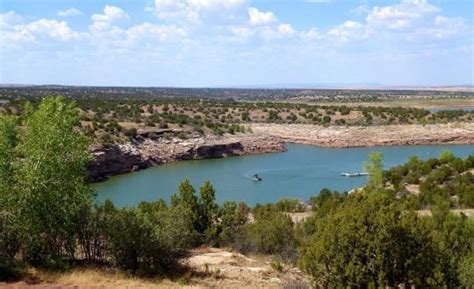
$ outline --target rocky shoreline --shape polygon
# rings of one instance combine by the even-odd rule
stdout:
[[[184,160],[194,160],[226,157],[278,152],[286,151],[283,140],[277,137],[268,135],[246,134],[240,134],[229,137],[207,136],[195,136],[185,140],[177,138],[165,139],[167,138],[139,138],[131,142],[124,144],[119,144],[93,150],[93,154],[95,159],[89,166],[89,182],[95,182],[102,181],[111,176],[144,169],[152,166]]]
[[[326,127],[313,125],[251,124],[253,133],[232,135],[233,136],[204,136],[196,135],[184,140],[176,137],[169,138],[148,136],[142,136],[131,142],[123,144],[118,144],[93,150],[94,160],[89,167],[89,181],[94,182],[102,181],[111,176],[144,169],[156,165],[185,160],[194,160],[279,152],[286,151],[284,143],[288,142],[336,148],[375,146],[420,145],[465,144],[474,144],[474,123],[457,123],[453,124],[419,125],[400,125],[361,127]]]
[[[450,123],[448,124],[441,124],[419,125],[415,124],[403,125],[369,126],[352,126],[348,127],[342,126],[335,126],[327,127],[314,125],[294,124],[252,124],[252,131],[257,134],[264,134],[280,138],[286,142],[298,143],[326,147],[340,148],[359,147],[382,146],[415,145],[437,145],[460,144],[474,144],[474,123]]]

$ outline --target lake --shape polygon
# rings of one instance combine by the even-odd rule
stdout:
[[[219,159],[185,161],[149,168],[144,170],[123,175],[115,176],[104,182],[94,184],[99,202],[109,198],[118,206],[135,205],[142,201],[153,201],[161,198],[169,202],[170,196],[176,192],[179,184],[183,179],[188,178],[197,189],[207,180],[211,181],[215,188],[217,201],[221,203],[226,200],[243,201],[250,205],[261,203],[274,202],[283,197],[299,198],[306,201],[312,196],[318,194],[321,189],[327,187],[334,190],[345,191],[362,185],[366,182],[366,177],[346,177],[340,176],[340,172],[353,172],[362,171],[364,162],[371,151],[381,151],[384,155],[384,163],[387,168],[406,162],[409,156],[416,155],[424,159],[437,157],[444,150],[451,150],[456,156],[465,157],[474,154],[474,145],[418,146],[375,147],[353,148],[324,148],[306,145],[294,144],[287,144],[288,152]],[[259,182],[254,182],[251,177],[257,173],[263,180]]]

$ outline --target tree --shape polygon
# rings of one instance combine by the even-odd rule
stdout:
[[[384,194],[368,194],[348,197],[341,206],[329,212],[325,217],[317,219],[313,224],[312,235],[302,239],[303,243],[301,247],[301,264],[304,270],[312,276],[316,288],[342,288],[353,287],[368,288],[395,287],[400,284],[420,286],[420,288],[428,288],[434,275],[435,252],[427,228],[414,212],[406,212],[390,197]]]
[[[232,201],[225,201],[219,209],[219,214],[220,222],[218,225],[218,231],[216,235],[218,235],[218,245],[226,245],[234,242],[242,227],[247,221],[247,216],[243,210],[240,210],[238,204]]]
[[[18,130],[16,124],[15,118],[10,116],[0,116],[0,280],[6,280],[17,277],[17,273],[14,267],[14,258],[20,248],[22,237],[23,239],[21,225],[18,221],[19,211],[14,198],[17,192],[16,179],[16,158],[17,160],[16,148],[18,141]]]
[[[155,203],[142,203],[136,208],[130,208],[114,209],[112,219],[106,232],[111,254],[113,261],[118,267],[135,274],[149,276],[171,272],[179,266],[179,260],[187,256],[190,248],[193,244],[195,239],[193,225],[191,221],[189,208],[183,207],[180,205],[170,208],[164,207],[162,202]]]
[[[281,212],[279,212],[272,206],[264,206],[254,210],[255,222],[244,225],[242,233],[239,242],[236,244],[239,250],[243,252],[254,252],[268,254],[276,254],[289,261],[296,261],[297,252],[296,251],[296,245],[292,220],[289,216]]]
[[[15,182],[15,174],[14,169],[15,163],[17,156],[16,151],[16,147],[18,143],[18,131],[16,123],[15,118],[11,116],[0,116],[0,207],[8,196],[8,191],[11,190]]]
[[[202,234],[202,230],[200,222],[200,207],[197,196],[195,194],[195,190],[188,179],[183,180],[179,186],[178,193],[171,197],[171,202],[173,207],[177,207],[179,206],[183,208],[188,209],[191,213],[190,217],[194,228],[197,233]]]
[[[369,155],[369,160],[365,164],[365,169],[368,174],[367,188],[370,190],[374,190],[377,191],[383,188],[383,157],[382,153],[373,151]]]
[[[81,208],[91,200],[91,188],[85,181],[86,172],[85,168],[90,159],[90,155],[88,150],[89,140],[74,128],[79,124],[79,118],[75,105],[61,97],[43,99],[37,110],[26,109],[24,117],[24,130],[21,135],[18,150],[23,159],[19,162],[18,179],[19,184],[18,197],[18,204],[23,224],[28,231],[27,257],[35,264],[47,265],[50,261],[53,267],[65,252],[72,258],[75,250],[74,229],[74,221]]]
[[[447,163],[452,161],[455,157],[452,152],[448,150],[443,150],[439,156],[439,161],[442,163]]]
[[[211,228],[217,221],[218,206],[215,200],[215,191],[212,185],[209,181],[206,181],[200,189],[200,196],[199,200],[200,210],[200,230],[207,235],[212,231]]]
[[[460,282],[464,289],[465,288],[474,288],[474,251],[467,256],[465,257],[464,258],[460,264],[459,272],[459,276]]]
[[[443,287],[443,285],[448,284],[450,288],[455,288],[461,284],[461,276],[465,281],[465,277],[459,275],[460,271],[469,270],[462,262],[467,260],[463,259],[473,253],[474,246],[474,221],[468,219],[464,216],[460,216],[450,213],[448,205],[439,204],[432,211],[433,217],[429,219],[430,233],[434,245],[438,253],[435,265],[437,271],[436,278],[434,280],[436,287]]]

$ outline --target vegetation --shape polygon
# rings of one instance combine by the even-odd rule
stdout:
[[[117,268],[132,275],[145,276],[163,275],[180,272],[181,261],[189,255],[192,248],[203,245],[231,247],[245,253],[268,254],[279,257],[272,262],[274,269],[282,272],[284,267],[280,262],[297,264],[311,277],[316,288],[345,288],[349,287],[374,288],[400,286],[422,288],[469,288],[473,286],[474,221],[463,215],[455,215],[449,211],[449,207],[473,207],[473,179],[474,157],[460,159],[448,152],[443,152],[438,159],[421,160],[413,156],[406,164],[382,172],[382,155],[373,152],[366,166],[370,176],[366,185],[350,194],[325,189],[309,200],[308,206],[298,200],[282,199],[274,204],[258,205],[251,209],[243,203],[227,202],[220,205],[216,202],[215,190],[209,182],[204,183],[198,193],[187,179],[182,182],[169,204],[162,200],[142,203],[135,207],[116,208],[110,201],[95,205],[91,188],[85,181],[85,166],[90,159],[88,148],[91,140],[78,128],[80,113],[74,103],[59,97],[45,99],[35,106],[26,103],[19,116],[0,115],[0,276],[2,280],[21,277],[22,267],[33,266],[57,270],[64,270],[83,262],[105,268]],[[294,224],[289,214],[306,210],[311,206],[313,215],[300,224]],[[431,208],[431,216],[420,216],[415,210],[421,208]],[[419,193],[410,192],[406,185],[418,185]]]
[[[412,211],[406,211],[390,194],[367,191],[362,194],[348,197],[323,216],[316,215],[305,224],[302,235],[301,258],[301,265],[313,278],[314,284],[316,288],[360,287],[364,288],[395,287],[401,284],[418,288],[457,288],[460,284],[460,259],[472,252],[474,228],[472,222],[461,216],[454,216],[445,210],[442,218],[419,217]]]
[[[385,181],[387,186],[392,186],[405,203],[415,209],[428,208],[438,203],[443,203],[450,207],[474,207],[474,179],[473,175],[474,159],[472,155],[465,159],[458,158],[449,152],[443,152],[438,159],[434,159],[422,160],[416,157],[411,157],[406,164],[392,168],[385,173]],[[416,189],[415,194],[407,189],[410,185]]]
[[[396,107],[356,106],[336,103],[343,101],[357,102],[381,99],[414,98],[422,94],[425,99],[430,95],[437,97],[453,97],[468,98],[470,93],[449,93],[439,96],[439,92],[385,91],[304,90],[265,90],[175,89],[107,88],[38,87],[34,88],[0,88],[0,100],[5,99],[7,103],[0,104],[0,113],[20,115],[26,100],[36,106],[44,96],[52,94],[63,94],[75,99],[80,110],[80,129],[97,144],[104,145],[124,142],[137,139],[161,137],[168,133],[183,139],[193,136],[208,134],[219,135],[245,133],[249,131],[248,123],[265,123],[310,124],[330,126],[361,126],[403,124],[422,124],[456,122],[472,122],[474,112],[459,110],[432,112],[425,109]],[[306,98],[307,94],[319,96],[324,100],[336,104],[322,105],[309,102],[293,102],[287,100],[292,99]],[[274,101],[281,99],[287,102]]]

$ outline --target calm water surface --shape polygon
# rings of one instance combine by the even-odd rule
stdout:
[[[375,150],[383,153],[385,166],[390,167],[405,162],[409,156],[416,155],[424,159],[436,157],[444,150],[451,150],[456,156],[465,157],[474,153],[474,145],[428,146],[409,146],[387,147],[352,148],[336,149],[294,144],[287,144],[288,151],[283,153],[266,154],[260,155],[219,159],[192,161],[186,161],[154,167],[141,171],[113,177],[106,181],[94,185],[98,195],[98,202],[110,198],[117,206],[135,205],[142,201],[152,201],[162,198],[168,202],[171,195],[175,193],[179,184],[183,179],[188,178],[196,188],[202,185],[203,181],[210,180],[215,187],[217,200],[221,202],[228,200],[243,201],[250,205],[277,201],[280,197],[294,197],[306,200],[320,191],[323,187],[344,191],[361,185],[366,181],[365,177],[359,177],[349,178],[340,176],[340,172],[349,172],[362,171],[363,164],[370,152]],[[264,179],[260,182],[254,182],[251,178],[256,173]]]

